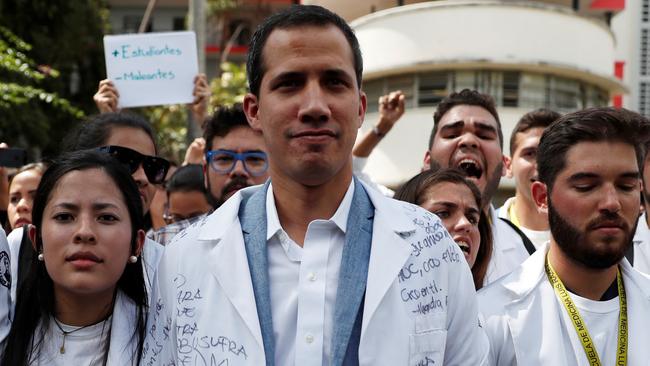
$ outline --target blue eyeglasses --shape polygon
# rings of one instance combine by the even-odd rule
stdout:
[[[268,169],[268,158],[266,153],[261,151],[257,151],[238,153],[228,150],[219,149],[206,152],[206,160],[210,167],[216,172],[222,174],[229,174],[234,168],[237,162],[238,161],[242,161],[244,169],[252,176],[260,176],[266,173]]]

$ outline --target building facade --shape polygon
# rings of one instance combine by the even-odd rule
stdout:
[[[379,183],[395,187],[420,171],[433,123],[432,115],[438,102],[451,92],[469,88],[492,95],[497,104],[504,132],[504,153],[509,151],[508,140],[514,125],[524,113],[543,106],[563,113],[588,107],[610,105],[614,96],[627,93],[627,86],[615,77],[616,40],[609,23],[618,10],[611,7],[597,8],[590,1],[467,1],[463,0],[414,2],[398,7],[395,1],[360,1],[346,13],[347,6],[332,0],[306,2],[322,4],[346,16],[357,13],[363,2],[369,13],[350,21],[360,41],[364,59],[364,90],[368,96],[368,112],[361,133],[371,129],[377,120],[377,101],[379,96],[393,90],[401,90],[406,94],[407,112],[371,156],[365,171]],[[508,191],[514,184],[505,178],[501,186]]]

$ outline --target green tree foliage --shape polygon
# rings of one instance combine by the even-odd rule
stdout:
[[[221,76],[212,80],[210,84],[212,94],[210,102],[210,108],[213,110],[221,105],[230,105],[243,102],[244,97],[247,92],[247,81],[246,68],[245,64],[239,64],[228,62],[221,63]]]
[[[97,112],[92,99],[98,83],[105,76],[102,45],[102,38],[107,17],[105,5],[101,0],[68,1],[64,0],[1,0],[0,6],[0,140],[15,146],[29,148],[33,155],[53,155],[59,152],[62,139],[85,115]]]

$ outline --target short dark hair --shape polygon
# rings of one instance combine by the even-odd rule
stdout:
[[[199,164],[188,164],[177,169],[166,183],[167,196],[173,192],[181,192],[196,191],[207,194],[207,190],[204,182],[203,167]]]
[[[468,105],[481,107],[489,112],[495,119],[497,123],[497,131],[501,148],[503,148],[503,135],[500,120],[497,112],[495,103],[493,98],[487,94],[483,94],[475,90],[464,89],[459,92],[455,92],[446,97],[439,103],[433,116],[434,124],[429,141],[429,150],[431,150],[435,136],[437,132],[440,120],[450,110],[456,106],[461,105]]]
[[[235,103],[232,107],[222,106],[218,108],[212,116],[207,119],[204,132],[204,137],[206,144],[205,152],[212,150],[213,144],[212,140],[215,136],[224,137],[231,132],[234,128],[241,127],[251,128],[244,113],[241,103]]]
[[[359,89],[361,88],[363,68],[363,63],[359,44],[354,32],[348,24],[338,15],[320,6],[314,5],[293,5],[265,19],[258,27],[252,37],[250,42],[247,63],[247,72],[250,92],[256,96],[259,96],[260,85],[266,70],[264,65],[263,50],[267,40],[272,31],[276,29],[287,29],[305,26],[313,26],[324,27],[330,25],[336,26],[343,33],[349,44],[352,50],[355,72]]]
[[[7,365],[26,365],[30,359],[37,359],[49,326],[48,319],[53,316],[55,311],[54,284],[43,262],[38,260],[35,252],[31,258],[28,274],[17,293],[15,316],[13,320],[4,354],[0,358],[1,363]],[[44,210],[51,198],[52,192],[56,190],[61,179],[70,172],[97,169],[103,171],[118,188],[128,211],[131,224],[131,254],[135,253],[137,242],[137,232],[144,228],[142,205],[137,185],[125,167],[106,154],[93,150],[85,150],[65,154],[53,162],[43,175],[34,198],[32,219],[36,229],[36,239],[34,244],[38,252],[42,251],[43,241],[42,225]],[[145,334],[146,312],[148,303],[143,272],[142,259],[134,263],[127,264],[115,287],[123,292],[134,304],[136,319],[131,336],[131,340],[135,346],[131,359],[135,361],[139,360],[142,353]],[[97,353],[103,356],[105,364],[108,356],[108,346],[98,349]]]
[[[634,112],[622,108],[601,107],[582,110],[564,115],[545,130],[541,137],[537,155],[537,168],[540,181],[546,184],[549,192],[551,192],[557,176],[566,166],[566,154],[570,148],[581,142],[622,142],[634,147],[640,173],[643,168],[644,150],[643,145],[650,131],[650,122],[644,117]]]
[[[139,129],[145,132],[152,140],[157,154],[157,145],[154,131],[150,123],[144,118],[136,114],[126,111],[118,112],[104,113],[90,117],[65,138],[65,151],[73,151],[97,148],[105,145],[110,136],[113,127],[125,127]]]
[[[492,251],[493,243],[492,230],[487,215],[483,209],[481,194],[479,190],[475,184],[467,179],[463,173],[453,168],[440,168],[427,170],[420,173],[409,180],[396,191],[394,198],[403,201],[418,205],[422,204],[428,190],[438,184],[447,182],[457,184],[462,184],[469,188],[480,212],[480,217],[478,227],[481,241],[476,260],[471,270],[476,290],[482,287],[487,268]]]
[[[551,125],[555,121],[561,117],[561,114],[552,110],[545,108],[540,108],[535,110],[534,110],[527,113],[522,116],[515,126],[511,134],[510,141],[510,156],[512,157],[516,149],[516,135],[519,133],[523,133],[534,128],[545,128]]]

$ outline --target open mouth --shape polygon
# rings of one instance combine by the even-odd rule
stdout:
[[[470,245],[467,243],[463,241],[457,241],[457,244],[463,252],[464,253],[467,255],[471,254],[470,253]]]
[[[465,173],[466,176],[470,178],[480,179],[483,173],[482,167],[475,161],[471,159],[462,159],[457,165],[458,169]]]

